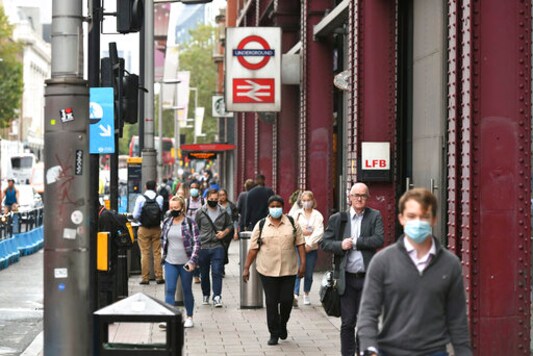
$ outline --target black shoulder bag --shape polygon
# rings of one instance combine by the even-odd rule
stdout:
[[[320,300],[325,311],[328,316],[339,317],[341,316],[340,297],[337,291],[337,279],[334,278],[335,268],[335,254],[332,254],[332,266],[331,270],[327,271],[323,277],[319,292]],[[345,226],[348,220],[347,213],[345,212],[341,212],[340,215],[341,220],[339,233],[343,235]]]

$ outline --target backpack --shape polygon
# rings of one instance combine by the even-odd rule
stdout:
[[[187,200],[187,207],[186,212],[190,211],[191,210],[193,209],[190,209],[190,203],[192,199],[190,196]],[[204,206],[205,204],[205,199],[202,197],[200,197],[201,202],[201,206]],[[196,209],[194,210],[196,211],[200,208]]]
[[[113,231],[109,231],[112,240],[117,247],[122,248],[129,248],[133,246],[134,236],[132,227],[126,216],[122,214],[120,214],[113,210],[107,210],[103,206],[99,212],[100,217],[105,210],[109,219],[110,227],[109,229]]]
[[[145,200],[141,212],[140,221],[143,227],[156,227],[160,226],[161,219],[162,215],[162,212],[156,199],[151,199],[144,195]]]
[[[262,236],[262,232],[266,221],[266,218],[264,218],[259,221],[259,227],[258,246],[259,246],[258,250],[259,250],[263,242],[261,236]],[[293,217],[289,215],[286,215],[290,222],[293,228],[293,234],[294,244],[296,240],[296,229],[295,222]]]

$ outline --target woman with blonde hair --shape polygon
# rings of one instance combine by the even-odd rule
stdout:
[[[308,190],[301,193],[300,200],[302,207],[295,212],[292,215],[301,226],[305,240],[306,266],[304,277],[304,305],[310,305],[309,293],[313,282],[313,274],[317,259],[318,253],[318,245],[322,238],[324,233],[323,216],[316,208],[316,201],[312,192]],[[300,278],[296,278],[294,290],[294,306],[298,307],[298,300],[300,292]]]
[[[198,226],[194,220],[185,216],[185,201],[183,197],[179,195],[175,195],[169,202],[169,217],[164,220],[161,237],[162,241],[164,268],[165,266],[165,302],[173,306],[175,305],[175,296],[178,278],[181,278],[185,306],[187,317],[184,324],[185,328],[193,327],[193,321],[194,299],[192,291],[192,282],[193,272],[197,266],[200,247],[199,231]]]

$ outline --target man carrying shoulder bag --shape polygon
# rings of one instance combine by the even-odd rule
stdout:
[[[366,270],[377,249],[383,246],[384,240],[384,233],[382,217],[379,211],[367,207],[367,202],[370,195],[368,187],[362,183],[355,183],[350,190],[350,197],[351,207],[348,212],[332,214],[328,222],[321,245],[322,250],[334,253],[334,277],[336,281],[336,288],[340,297],[341,335],[341,356],[354,356],[357,349],[356,345],[355,330]]]

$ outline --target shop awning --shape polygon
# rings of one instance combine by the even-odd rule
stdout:
[[[231,151],[236,149],[236,145],[231,144],[217,143],[213,143],[211,144],[184,144],[180,146],[181,150],[185,152],[220,152]]]
[[[341,27],[348,19],[349,4],[351,0],[344,0],[339,4],[327,15],[317,24],[313,27],[313,34],[315,38],[328,36],[337,28]]]

